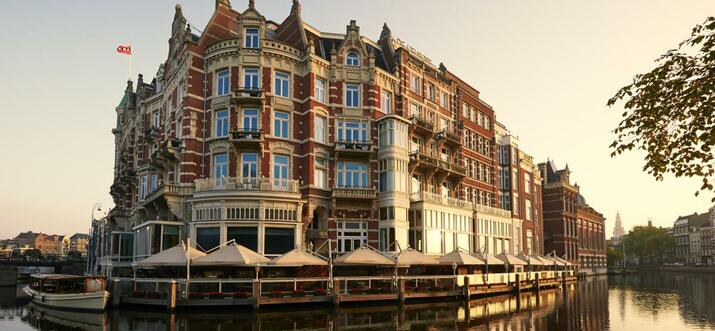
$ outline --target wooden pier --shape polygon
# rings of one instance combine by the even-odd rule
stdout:
[[[115,278],[111,279],[112,305],[145,305],[164,307],[169,310],[186,307],[217,306],[242,306],[256,308],[264,306],[299,304],[332,304],[337,306],[344,303],[363,302],[402,302],[421,299],[440,298],[468,299],[482,296],[533,291],[538,293],[541,289],[565,287],[578,279],[574,271],[566,271],[546,271],[444,276],[350,277],[321,278],[263,279],[193,279],[189,281],[189,291],[186,291],[186,281],[182,279],[165,279]]]

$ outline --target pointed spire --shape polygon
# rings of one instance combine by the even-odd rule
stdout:
[[[128,80],[127,83],[127,85],[125,89],[125,93],[129,93],[133,92],[133,82],[130,80]]]
[[[215,7],[217,8],[220,6],[227,8],[231,8],[231,5],[230,0],[216,0]]]
[[[297,0],[293,0],[291,10],[291,15],[300,15],[301,13],[301,5],[299,1]]]
[[[447,70],[446,66],[441,62],[440,62],[439,66],[439,70],[443,73],[445,73]]]
[[[381,34],[380,35],[380,39],[386,38],[391,38],[391,31],[386,22],[383,25]]]

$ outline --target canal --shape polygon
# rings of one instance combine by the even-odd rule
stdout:
[[[0,288],[0,330],[192,330],[468,330],[603,330],[646,331],[715,330],[715,275],[653,272],[630,275],[591,278],[571,285],[566,291],[558,290],[543,291],[539,294],[523,293],[518,299],[514,296],[500,296],[462,301],[438,301],[410,303],[402,306],[391,304],[348,305],[337,308],[330,306],[298,306],[252,311],[243,309],[197,310],[185,310],[171,314],[163,311],[140,308],[124,308],[104,313],[85,313],[51,310],[29,304],[16,288]]]

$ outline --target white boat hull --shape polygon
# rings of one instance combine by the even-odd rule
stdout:
[[[90,293],[69,293],[65,294],[45,293],[34,290],[27,286],[23,289],[32,299],[33,303],[44,306],[61,309],[94,310],[104,310],[109,300],[110,294],[106,291],[101,291]]]

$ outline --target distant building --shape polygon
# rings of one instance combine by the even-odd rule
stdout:
[[[673,234],[675,242],[674,261],[686,264],[711,264],[715,263],[713,255],[713,225],[715,221],[715,206],[707,212],[699,214],[696,212],[692,214],[678,217],[673,226]]]
[[[570,171],[567,164],[564,169],[557,169],[553,161],[548,161],[538,165],[543,179],[542,190],[542,195],[544,243],[545,253],[553,252],[557,255],[579,265],[580,269],[588,273],[604,273],[606,267],[605,218],[593,208],[587,204],[585,198],[581,195],[579,185],[570,183]]]
[[[77,233],[69,237],[70,246],[69,247],[69,252],[80,252],[83,256],[87,254],[87,249],[89,241],[89,235],[82,233]]]
[[[621,221],[621,217],[619,212],[617,212],[615,219],[614,228],[612,238],[616,239],[620,239],[625,233],[625,231],[622,225]]]
[[[55,235],[57,234],[50,235],[42,233],[35,233],[30,231],[19,234],[12,240],[17,247],[26,247],[39,250],[46,255],[63,255],[63,247],[64,235]]]

